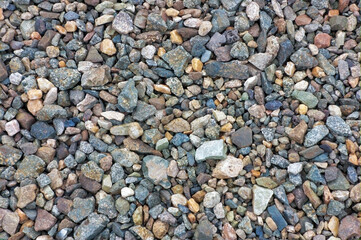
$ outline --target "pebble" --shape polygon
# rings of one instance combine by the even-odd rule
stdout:
[[[0,2],[0,101],[0,166],[0,239],[197,239],[342,239],[360,238],[360,124],[359,8],[357,1],[341,0],[280,1],[222,0],[147,1],[135,0],[118,2],[93,0],[62,2],[50,1],[8,0]]]

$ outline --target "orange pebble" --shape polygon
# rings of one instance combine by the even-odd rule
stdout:
[[[64,68],[62,67],[66,67],[66,63],[64,61],[60,61],[59,63],[59,67]]]
[[[41,36],[38,32],[34,31],[36,32],[32,32],[30,37],[32,38],[30,39],[36,40],[40,40],[41,38]]]

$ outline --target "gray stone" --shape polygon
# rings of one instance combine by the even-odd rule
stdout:
[[[127,34],[133,31],[133,22],[131,17],[125,12],[122,11],[117,14],[112,23],[112,28],[116,31],[121,34]]]
[[[142,161],[142,171],[145,177],[150,180],[155,184],[159,185],[159,184],[163,185],[167,185],[170,184],[168,180],[167,171],[167,170],[169,163],[168,161],[160,157],[152,155],[147,155],[149,156],[144,157]]]
[[[300,101],[306,105],[307,105],[308,108],[314,108],[316,107],[318,103],[318,99],[313,94],[309,92],[303,91],[294,90],[292,93],[292,97]]]
[[[69,68],[59,68],[50,71],[50,80],[55,86],[59,88],[59,90],[68,90],[74,88],[79,82],[81,77],[81,73],[78,70]]]
[[[167,62],[172,69],[174,70],[174,74],[179,77],[183,76],[184,71],[192,57],[182,46],[180,46],[176,48],[170,51],[169,51],[161,56],[163,60]]]
[[[332,131],[330,132],[336,135],[343,136],[347,137],[352,135],[352,132],[349,125],[340,117],[338,116],[329,116],[326,121],[326,126]]]
[[[195,155],[195,160],[199,162],[204,161],[208,159],[219,160],[225,159],[226,157],[227,147],[224,142],[223,140],[212,140],[214,141],[209,141],[205,142],[198,148],[197,149]]]
[[[253,200],[252,198],[253,212],[257,215],[261,215],[267,207],[268,204],[270,200],[273,195],[273,191],[272,190],[257,186],[258,185],[254,185],[252,190],[253,192]]]
[[[84,199],[76,197],[73,201],[73,203],[72,210],[68,213],[68,217],[74,222],[76,223],[80,223],[83,219],[87,218],[95,209],[95,199],[92,197],[91,197]]]
[[[107,225],[109,221],[109,220],[106,216],[99,214],[95,213],[91,213],[93,214],[90,214],[87,220],[82,222],[78,228],[76,230],[74,234],[74,239],[77,240],[85,240],[85,239],[89,240],[93,239],[99,234],[100,234]]]
[[[316,58],[311,55],[310,50],[309,50],[305,48],[301,48],[292,54],[290,58],[292,62],[296,65],[296,69],[299,70],[311,69],[319,64]]]
[[[329,132],[328,128],[324,125],[320,125],[316,126],[307,133],[305,137],[304,144],[305,147],[310,147],[316,144],[324,138]]]
[[[118,97],[118,104],[127,112],[133,112],[133,111],[137,105],[138,97],[138,91],[135,86],[135,82],[134,79],[130,79],[126,84],[122,90]]]

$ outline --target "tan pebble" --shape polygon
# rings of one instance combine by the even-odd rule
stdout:
[[[63,61],[59,61],[59,67],[61,68],[66,67],[66,63]]]
[[[206,35],[211,31],[212,27],[212,23],[209,21],[203,21],[200,25],[198,30],[198,34],[201,36],[205,36]]]
[[[312,71],[312,75],[317,78],[321,78],[326,76],[326,75],[323,70],[323,69],[317,66],[313,68]]]
[[[158,50],[157,55],[160,57],[166,53],[166,50],[162,47],[161,46]]]
[[[328,227],[330,231],[331,231],[334,236],[338,236],[339,226],[339,220],[336,216],[332,216],[329,222],[328,223]]]
[[[53,58],[54,58],[58,57],[60,52],[59,47],[53,46],[49,46],[46,48],[46,52],[48,56],[48,57]]]
[[[27,93],[29,101],[30,100],[34,100],[41,99],[42,97],[42,91],[38,89],[30,89]]]
[[[232,129],[232,124],[230,123],[226,123],[228,124],[223,125],[220,130],[222,132],[230,132]]]
[[[108,39],[104,39],[100,44],[100,50],[101,52],[110,56],[114,55],[117,51],[114,44],[112,40]]]
[[[155,90],[162,93],[167,94],[171,94],[171,90],[170,89],[167,85],[161,84],[155,84],[154,87]]]
[[[200,209],[199,204],[192,198],[190,198],[187,203],[187,205],[190,211],[194,212],[192,213],[197,213]]]
[[[277,230],[277,226],[273,219],[269,217],[267,217],[266,220],[266,222],[269,227],[272,231],[276,231]]]
[[[30,38],[33,40],[40,40],[41,39],[41,35],[37,32],[32,32]]]
[[[41,100],[29,100],[27,104],[27,107],[30,113],[31,113],[35,116],[39,110],[41,110],[43,108],[43,104]]]
[[[4,9],[0,8],[0,21],[4,20],[3,10]]]
[[[308,107],[304,104],[300,104],[298,108],[299,114],[305,115],[307,113],[308,109]]]
[[[291,77],[293,76],[296,70],[296,67],[294,63],[292,62],[287,62],[287,64],[284,70],[287,75]]]
[[[67,34],[67,32],[65,28],[59,25],[56,25],[55,28],[59,33],[63,35]]]
[[[183,43],[183,40],[181,36],[178,32],[177,30],[174,30],[170,32],[170,38],[171,42],[179,45]]]
[[[253,48],[257,48],[258,46],[258,44],[253,40],[252,40],[248,42],[247,45],[248,47]]]
[[[203,68],[203,64],[200,60],[199,58],[193,58],[192,61],[192,66],[193,70],[197,72],[201,72]]]
[[[68,21],[64,26],[67,32],[75,32],[77,30],[77,26],[75,21]]]
[[[179,11],[173,8],[168,8],[170,9],[166,9],[165,14],[166,12],[166,15],[170,17],[174,17],[178,16],[179,12]]]
[[[283,86],[283,80],[279,78],[278,77],[275,81],[276,84],[280,86]]]

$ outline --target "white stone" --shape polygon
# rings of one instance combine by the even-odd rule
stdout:
[[[124,118],[124,114],[119,112],[113,111],[105,111],[107,112],[102,112],[101,115],[107,119],[110,120],[116,120],[121,122]]]
[[[215,206],[213,210],[215,215],[217,219],[221,219],[225,218],[225,212],[224,210],[223,205],[221,202],[219,203]]]
[[[250,89],[253,89],[256,85],[258,81],[258,80],[257,76],[253,76],[253,77],[248,78],[244,84],[244,90],[246,91]]]
[[[125,187],[121,189],[121,196],[124,198],[129,197],[134,195],[134,190],[128,187]]]
[[[294,85],[294,88],[295,90],[304,91],[306,90],[309,84],[306,80],[300,80],[302,81],[298,82]]]
[[[212,208],[214,207],[220,202],[221,198],[219,193],[215,191],[207,193],[206,194],[204,198],[203,203],[204,207],[208,208]]]
[[[253,188],[253,198],[252,202],[253,206],[253,212],[257,215],[261,215],[267,207],[270,200],[273,195],[273,191],[272,190],[257,186],[258,185],[254,185]]]
[[[226,159],[221,161],[217,163],[216,167],[213,169],[212,176],[217,178],[220,179],[227,179],[237,177],[242,170],[243,168],[243,164],[242,160],[233,156],[229,155]]]
[[[171,200],[172,204],[174,207],[178,207],[178,204],[185,206],[187,203],[187,198],[181,194],[175,194],[171,196]]]
[[[212,23],[209,21],[204,21],[200,24],[199,28],[198,33],[200,36],[204,36],[206,35],[211,31],[212,27]]]
[[[328,109],[330,113],[331,116],[337,116],[341,117],[342,115],[342,113],[340,107],[339,107],[336,105],[329,105]]]
[[[21,74],[17,72],[16,73],[12,73],[9,77],[10,83],[14,84],[15,85],[19,85],[21,83],[22,79],[22,74]]]
[[[251,21],[257,21],[260,17],[260,9],[259,5],[255,2],[251,2],[251,3],[247,5],[246,9],[246,13],[248,17]]]
[[[287,171],[288,169],[288,172],[294,175],[296,175],[301,172],[303,168],[303,164],[300,162],[296,162],[298,163],[293,163],[289,165]]]
[[[19,132],[20,131],[20,127],[18,121],[15,119],[10,121],[5,124],[5,129],[9,136],[13,136]]]
[[[142,48],[141,53],[142,56],[146,59],[151,59],[153,58],[156,51],[156,48],[152,45],[147,45],[146,47]]]

